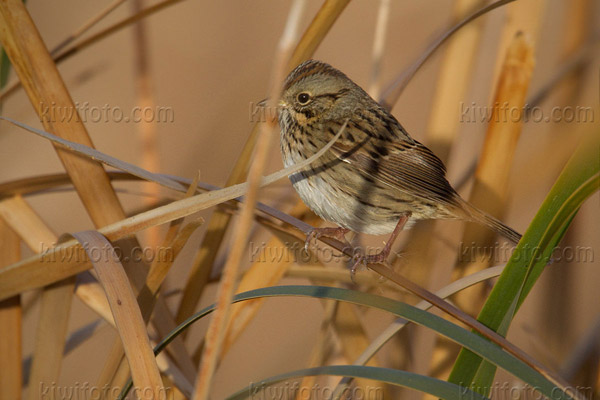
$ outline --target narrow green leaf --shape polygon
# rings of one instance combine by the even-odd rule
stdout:
[[[385,311],[431,329],[479,355],[485,359],[499,366],[531,386],[536,388],[543,394],[554,399],[573,399],[569,394],[563,392],[552,384],[548,379],[520,360],[476,334],[438,316],[401,302],[381,296],[340,288],[317,286],[278,286],[258,289],[239,294],[234,298],[234,302],[266,297],[297,296],[344,301]],[[214,304],[189,318],[179,326],[155,348],[155,353],[159,352],[179,334],[196,321],[213,311]]]
[[[4,48],[0,48],[0,89],[4,88],[7,82],[11,66],[10,60],[9,60],[8,56],[5,51]]]
[[[279,388],[270,390],[268,386],[290,379],[319,375],[328,375],[370,379],[399,386],[407,387],[447,400],[462,400],[466,399],[479,400],[486,400],[487,398],[468,389],[438,379],[409,372],[379,367],[348,365],[336,365],[304,369],[283,374],[256,382],[228,397],[227,400],[240,400],[248,398],[263,398],[267,399],[276,398],[298,398],[299,390],[294,385],[286,386],[283,391]],[[376,393],[365,393],[366,398],[375,398]],[[322,397],[326,397],[323,390]],[[320,398],[321,396],[314,396]]]
[[[600,182],[599,135],[594,134],[586,138],[577,149],[561,173],[517,247],[479,314],[478,320],[505,337],[515,313],[520,307],[544,269],[551,261],[552,254],[581,205],[592,194],[598,190]],[[465,386],[472,387],[481,394],[489,395],[495,373],[495,367],[486,365],[481,357],[466,349],[462,348],[448,381]]]

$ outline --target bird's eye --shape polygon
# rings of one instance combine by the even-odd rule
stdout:
[[[297,99],[300,104],[303,105],[307,104],[310,100],[311,98],[309,94],[305,92],[301,92],[303,93],[298,94]]]

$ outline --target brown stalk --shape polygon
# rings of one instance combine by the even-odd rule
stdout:
[[[312,56],[322,41],[344,9],[349,4],[350,0],[326,0],[321,7],[311,23],[303,35],[292,54],[287,65],[287,73],[295,67]]]
[[[22,2],[17,0],[8,0],[0,3],[0,24],[5,28],[0,31],[0,40],[24,86],[32,105],[38,114],[46,130],[68,140],[81,143],[93,148],[90,137],[79,118],[66,121],[52,114],[51,110],[45,115],[43,107],[59,107],[66,110],[77,110],[55,66]],[[91,160],[76,156],[57,147],[57,153],[70,176],[85,206],[96,225],[101,226],[123,219],[124,213],[112,188],[104,170],[100,164]]]
[[[98,257],[94,259],[91,252],[93,248],[106,249],[114,249],[109,241],[97,231],[87,231],[74,234],[75,238],[82,244],[88,253],[88,257],[93,260],[94,269],[105,291],[128,362],[134,383],[145,395],[149,390],[153,399],[165,398],[166,394],[147,333],[145,324],[138,304],[123,267],[113,252],[111,257]]]
[[[176,4],[183,0],[163,0],[162,2],[143,10],[139,13],[129,17],[99,32],[66,50],[64,53],[56,54],[63,47],[65,43],[70,43],[98,22],[123,1],[117,0],[108,6],[100,13],[88,21],[75,32],[65,39],[56,47],[52,49],[51,53],[55,62],[58,64],[84,49],[132,24],[169,6]],[[6,86],[8,87],[0,93],[0,102],[5,101],[8,97],[16,92],[22,85],[21,81],[17,81]]]
[[[321,366],[325,364],[327,356],[333,346],[332,330],[330,329],[332,320],[339,304],[341,303],[333,301],[328,301],[324,303],[324,308],[323,317],[317,337],[309,359],[307,367],[309,368]],[[305,376],[300,383],[296,400],[301,400],[303,396],[302,393],[309,393],[312,387],[313,387],[318,376]]]
[[[194,312],[204,288],[207,282],[219,248],[229,224],[231,216],[216,210],[208,224],[207,233],[195,256],[191,270],[185,286],[183,296],[176,317],[177,322],[182,322]],[[287,72],[297,65],[311,56],[329,31],[350,0],[326,0],[303,35],[295,49],[287,65]],[[259,125],[255,124],[226,184],[228,186],[243,182],[246,176],[251,155],[256,143]]]
[[[145,286],[138,297],[138,302],[141,304],[147,301],[143,296],[156,296],[173,263],[178,256],[191,235],[204,221],[200,218],[190,222],[182,228],[180,232],[173,234],[170,238],[167,234],[161,249],[170,249],[172,256],[164,259],[157,257],[151,265]],[[179,367],[189,381],[193,381],[196,374],[196,368],[181,339],[173,342],[168,349]],[[168,309],[163,299],[156,305],[166,311],[157,313],[154,324],[161,337],[165,336],[177,326],[171,317],[168,322],[163,322],[164,316],[169,316]],[[150,313],[145,314],[149,317]]]
[[[0,32],[0,39],[19,77],[34,108],[38,114],[46,131],[51,132],[64,139],[93,147],[91,140],[81,120],[77,115],[76,108],[35,26],[22,2],[18,0],[8,0],[0,4],[0,25],[4,27]],[[125,215],[120,203],[101,164],[88,158],[82,158],[56,145],[56,150],[80,197],[95,226],[100,227],[123,219]],[[129,264],[125,265],[134,285],[141,287],[144,280],[144,271]],[[129,250],[140,246],[134,238],[128,238],[118,244],[127,255]],[[55,110],[73,110],[73,118],[67,120],[59,117]]]
[[[35,341],[32,366],[29,376],[29,382],[28,399],[39,399],[42,384],[48,387],[58,380],[60,372],[66,338],[75,281],[76,277],[72,276],[54,283],[43,288],[40,301],[41,305],[35,336]],[[47,226],[29,205],[21,197],[17,196],[0,202],[0,215],[29,247],[33,252],[40,252],[43,247],[50,248],[58,241],[58,237]]]
[[[44,288],[41,301],[42,305],[37,329],[34,355],[29,380],[32,384],[29,393],[29,398],[39,398],[38,389],[42,383],[48,387],[57,381],[64,352],[66,330],[73,289],[72,284],[65,284],[64,280],[51,284]],[[0,201],[0,214],[13,228],[34,252],[39,252],[43,247],[50,248],[58,239],[35,212],[20,196]],[[155,258],[147,279],[147,288],[155,293],[172,263],[191,234],[198,226],[198,220],[189,224],[178,235],[176,229],[171,229],[162,248],[172,248],[172,257],[163,259],[159,257]],[[116,326],[104,291],[96,279],[87,272],[78,276],[76,295],[110,324]],[[182,343],[173,342],[174,346],[169,346],[169,350],[177,361],[194,379],[195,369]],[[151,301],[142,295],[147,292],[142,290],[138,301],[140,305],[149,304],[144,308],[151,310]],[[176,326],[171,320],[170,325],[164,324],[166,331],[159,329],[161,336],[165,336]],[[157,319],[168,313],[164,311],[157,314]],[[65,279],[71,283],[75,276]],[[174,220],[173,226],[177,227],[179,222]]]
[[[36,285],[48,284],[88,269],[89,265],[86,261],[71,257],[62,257],[60,252],[69,251],[80,251],[82,247],[72,240],[50,249],[42,255],[34,256],[22,261],[0,269],[0,290],[0,300],[29,288],[40,287]],[[190,198],[184,198],[109,225],[98,230],[110,240],[115,241],[132,235],[142,230],[177,219],[239,197],[247,191],[248,183],[243,183],[220,189],[209,185],[210,192],[198,194]],[[345,127],[345,123],[333,139],[314,155],[303,161],[283,170],[274,173],[261,179],[261,186],[265,186],[294,172],[313,162],[326,152],[339,137]],[[271,213],[283,221],[293,221],[293,219],[280,211],[261,205],[261,209],[269,209]],[[51,269],[45,267],[47,261],[56,262],[56,256],[62,261],[53,265]],[[304,233],[309,233],[310,225],[304,224],[307,229]],[[171,182],[176,182],[167,178]]]
[[[561,387],[562,382],[545,369],[515,346],[499,335],[483,325],[478,321],[426,290],[397,274],[386,266],[381,264],[370,264],[369,268],[449,314],[513,354],[520,359],[532,366],[545,376],[549,377]],[[33,276],[28,274],[27,268],[36,268],[36,262],[41,257],[37,256],[23,262],[13,264],[7,269],[0,270],[0,301],[12,295],[10,287],[1,287],[6,280],[2,278],[9,277],[8,281],[16,284],[18,288],[12,288],[15,293],[20,293],[28,285],[16,279],[24,277],[26,281]],[[139,215],[127,222],[127,221],[99,230],[105,234],[117,238],[125,232],[130,232],[132,226],[139,227],[149,222],[138,221]],[[305,234],[309,233],[313,228],[304,222],[293,218],[269,207],[263,205],[259,208],[284,222],[290,224]],[[351,257],[351,253],[343,244],[332,239],[323,237],[319,239],[324,243]],[[57,247],[78,251],[75,244],[71,241]],[[177,212],[175,216],[167,212],[167,221],[175,219],[182,214]],[[67,273],[54,280],[59,280],[70,275]],[[53,251],[46,253],[46,257],[52,257]],[[161,208],[171,208],[172,204]],[[160,223],[166,222],[159,218]],[[11,275],[17,272],[16,277]],[[45,285],[54,282],[48,281]],[[181,201],[189,201],[194,198]],[[148,218],[143,216],[142,220]],[[70,272],[71,275],[76,272]]]
[[[528,34],[531,42],[534,48],[536,44],[541,31],[542,17],[544,15],[547,3],[547,0],[532,0],[528,1],[518,1],[506,7],[506,15],[504,19],[505,23],[502,29],[498,43],[498,50],[492,83],[496,87],[504,62],[504,53],[518,32],[524,32]]]
[[[144,285],[137,296],[137,301],[142,311],[142,319],[147,324],[154,310],[154,326],[161,336],[166,336],[177,327],[170,315],[170,311],[162,297],[157,298],[158,291],[168,271],[191,234],[202,224],[203,220],[198,219],[188,225],[180,232],[180,226],[183,222],[183,218],[172,220],[165,237],[162,249],[170,249],[172,256],[165,261],[158,257],[153,260]],[[111,387],[123,387],[129,377],[129,367],[125,358],[119,357],[120,343],[115,343],[108,362],[105,366],[100,382],[110,381]],[[168,350],[181,368],[187,380],[192,381],[196,374],[195,366],[180,337],[171,343]],[[185,198],[189,198],[195,191],[198,177],[195,178],[185,194]]]
[[[22,370],[22,312],[20,295],[16,295],[0,302],[0,354],[3,354],[0,358],[0,398],[20,400],[22,391],[21,385],[23,377]],[[20,241],[18,235],[0,217],[0,266],[8,265],[17,261],[20,259]]]
[[[215,209],[208,223],[207,232],[202,241],[199,248],[194,257],[190,271],[183,291],[183,295],[176,314],[176,322],[181,323],[194,312],[207,282],[219,248],[229,225],[231,215]],[[227,181],[225,186],[229,186],[243,182],[245,179],[252,152],[256,143],[258,131],[258,124],[256,124],[253,129],[245,144],[241,154],[233,168],[232,172]]]
[[[475,179],[470,199],[471,203],[491,214],[499,217],[506,202],[509,180],[510,169],[522,127],[522,119],[520,115],[524,107],[528,88],[534,64],[533,55],[533,46],[528,36],[518,32],[507,50],[496,90],[491,117],[479,162],[475,174]],[[466,228],[463,238],[463,243],[469,245],[476,243],[484,248],[491,248],[494,237],[493,233],[487,229],[471,225]],[[516,118],[503,112],[507,109],[512,110],[518,110],[519,114]],[[461,277],[468,268],[468,263],[463,263],[459,265]]]
[[[429,117],[426,142],[429,148],[447,165],[454,144],[459,133],[459,119],[456,112],[458,104],[463,101],[469,87],[476,58],[483,21],[476,19],[464,26],[449,39],[444,50],[436,86],[436,91],[432,98],[431,113]],[[457,251],[461,235],[458,231],[463,226],[444,222],[428,222],[418,229],[407,247],[422,249],[403,262],[403,268],[413,281],[425,283],[426,287],[433,288],[447,285],[451,278],[451,271],[457,258]],[[439,349],[440,337],[431,331],[422,327],[415,327],[409,333],[412,338],[413,348],[419,349],[412,359],[412,370],[418,373],[429,374],[432,366],[436,365],[435,360]],[[481,7],[482,2],[478,0],[460,0],[454,2],[453,15],[455,20],[463,19],[470,11]],[[406,395],[413,395],[405,389]]]
[[[156,106],[154,96],[148,50],[148,42],[146,20],[140,19],[133,27],[133,38],[134,76],[136,99],[136,104],[143,110],[149,109],[153,110]],[[135,124],[140,145],[141,145],[140,166],[145,169],[151,171],[160,171],[157,133],[155,121],[148,121],[143,118],[139,122]],[[147,242],[151,246],[156,246],[159,242],[159,231],[155,228],[146,231]],[[154,196],[158,196],[160,188],[148,182],[143,184],[143,190]],[[133,0],[132,4],[132,8],[134,15],[141,13],[143,2],[140,0]],[[151,197],[143,199],[144,205],[150,205],[153,201]]]
[[[43,386],[49,387],[58,380],[63,359],[63,354],[67,336],[68,325],[75,284],[75,277],[73,276],[47,286],[42,290],[40,315],[36,332],[33,361],[29,378],[28,399],[35,400],[40,399],[40,392]]]
[[[243,253],[250,234],[250,230],[253,223],[254,212],[263,175],[268,159],[273,140],[273,133],[277,124],[275,120],[268,120],[264,123],[260,124],[255,153],[249,172],[247,192],[240,216],[233,234],[233,244],[223,270],[218,290],[215,310],[207,331],[198,376],[196,380],[193,400],[203,400],[208,399],[214,373],[216,369],[223,346],[227,329],[231,316],[231,305],[236,286]],[[289,56],[291,45],[295,39],[297,29],[303,7],[303,0],[297,0],[292,3],[287,22],[280,40],[272,75],[270,98],[269,105],[274,108],[281,91],[281,86],[284,78],[286,62]]]
[[[274,235],[263,247],[261,251],[257,254],[257,258],[245,272],[241,280],[237,289],[237,293],[239,293],[258,288],[272,286],[276,285],[286,273],[289,268],[294,262],[292,255],[278,259],[274,259],[268,256],[268,252],[272,249],[285,247],[287,242],[277,235]],[[232,305],[230,321],[228,325],[220,358],[224,356],[233,344],[242,333],[258,312],[265,299],[256,299]],[[296,218],[304,216],[305,208],[303,205],[296,205],[289,214]],[[313,214],[309,217],[309,223],[318,223],[318,217]]]
[[[440,46],[446,41],[455,33],[463,27],[479,17],[495,9],[516,0],[499,0],[480,9],[476,10],[470,15],[456,24],[446,31],[428,47],[422,55],[393,81],[382,94],[379,100],[380,104],[390,111],[410,81],[418,71]]]
[[[50,51],[50,55],[54,56],[67,46],[78,38],[94,26],[108,15],[126,0],[114,0],[96,15],[95,15],[73,32],[70,34]]]
[[[388,267],[381,264],[369,264],[369,268],[373,270],[382,276],[394,282],[452,316],[476,331],[483,336],[499,346],[534,369],[545,377],[559,388],[570,393],[574,393],[568,390],[569,384],[561,378],[527,354],[522,350],[475,319],[439,297],[408,280],[402,276],[396,273]]]

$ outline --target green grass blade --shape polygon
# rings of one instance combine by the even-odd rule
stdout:
[[[320,286],[277,286],[258,289],[239,294],[235,297],[234,302],[266,297],[297,296],[344,301],[385,311],[431,329],[479,355],[494,364],[499,366],[518,378],[537,388],[543,394],[554,399],[571,399],[572,397],[556,388],[548,379],[520,360],[476,334],[438,316],[401,302],[381,296],[346,289]],[[214,305],[208,307],[186,320],[155,348],[155,353],[160,352],[176,336],[196,321],[209,314],[214,309]]]
[[[579,208],[588,197],[598,190],[600,183],[600,165],[598,155],[600,147],[598,134],[586,138],[577,149],[561,173],[520,242],[479,314],[478,320],[502,335],[506,335],[514,315],[521,305],[546,266],[550,262],[552,254]],[[495,375],[495,367],[485,365],[481,357],[466,349],[462,349],[451,373],[449,381],[460,385],[472,387],[481,394],[488,395]]]
[[[300,378],[307,376],[325,375],[342,376],[371,379],[395,385],[414,389],[447,400],[462,400],[466,399],[483,400],[488,398],[470,390],[448,382],[410,372],[378,367],[347,365],[336,365],[304,369],[286,373],[256,382],[228,397],[227,400],[240,400],[248,398],[263,398],[267,399],[276,398],[298,398],[299,388],[293,385],[288,385],[284,388],[269,389],[269,386],[289,379]],[[375,393],[365,393],[365,398],[377,398]]]
[[[5,48],[0,48],[0,89],[4,88],[7,82],[11,66],[10,61],[4,49]]]

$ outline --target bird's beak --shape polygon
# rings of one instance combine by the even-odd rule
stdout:
[[[265,98],[257,103],[257,106],[260,107],[266,107],[269,100],[269,98]],[[281,98],[277,104],[277,107],[286,107],[287,105],[287,103],[282,99]]]

